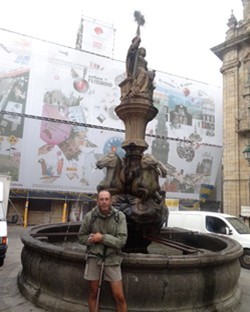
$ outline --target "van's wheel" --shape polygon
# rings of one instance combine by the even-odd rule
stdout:
[[[244,253],[243,254],[239,259],[241,266],[246,269],[250,269],[250,250],[244,250]]]
[[[3,266],[4,262],[4,259],[2,257],[0,260],[0,267]]]

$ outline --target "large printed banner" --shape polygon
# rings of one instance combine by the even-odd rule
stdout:
[[[95,162],[110,151],[115,151],[122,158],[124,154],[121,144],[124,139],[124,124],[117,116],[114,109],[120,102],[120,89],[118,85],[125,77],[125,64],[119,61],[72,49],[6,31],[0,29],[0,173],[10,173],[12,178],[11,188],[91,193],[96,192],[96,186],[105,176],[106,168],[100,170],[95,168]],[[220,88],[161,72],[156,72],[154,99],[154,105],[158,108],[159,112],[155,119],[148,124],[146,139],[149,147],[146,153],[152,154],[169,168],[168,178],[160,180],[162,189],[166,191],[168,197],[199,199],[202,185],[214,186],[221,160],[222,146],[222,93]],[[58,119],[62,122],[52,122]]]

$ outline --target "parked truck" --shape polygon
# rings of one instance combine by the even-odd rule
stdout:
[[[3,266],[8,246],[7,225],[7,213],[9,197],[10,185],[10,176],[6,175],[0,175],[0,267]]]

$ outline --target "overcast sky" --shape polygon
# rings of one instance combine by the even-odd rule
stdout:
[[[114,51],[114,59],[125,60],[127,49],[136,31],[136,24],[133,17],[134,10],[139,10],[144,15],[146,22],[141,30],[142,46],[146,47],[148,64],[150,68],[163,71],[172,74],[219,86],[222,86],[222,77],[220,73],[221,61],[209,49],[225,41],[227,28],[227,23],[233,9],[236,19],[241,21],[243,14],[242,0],[176,0],[156,0],[152,1],[138,0],[47,0],[40,1],[29,0],[10,0],[1,2],[0,19],[0,28],[6,29],[30,36],[75,48],[76,35],[80,22],[81,15],[111,25],[116,29]]]

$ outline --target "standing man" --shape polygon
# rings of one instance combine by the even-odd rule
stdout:
[[[84,275],[84,278],[89,281],[89,295],[88,299],[89,311],[92,312],[99,311],[99,302],[98,291],[100,287],[101,265],[104,261],[104,272],[103,279],[109,282],[116,306],[116,312],[127,312],[127,306],[123,291],[121,268],[121,264],[122,258],[120,254],[121,249],[125,245],[127,238],[127,230],[126,217],[122,212],[115,209],[111,204],[111,194],[107,190],[102,190],[98,193],[97,202],[97,206],[87,213],[84,218],[78,234],[79,242],[87,245],[87,257]]]

